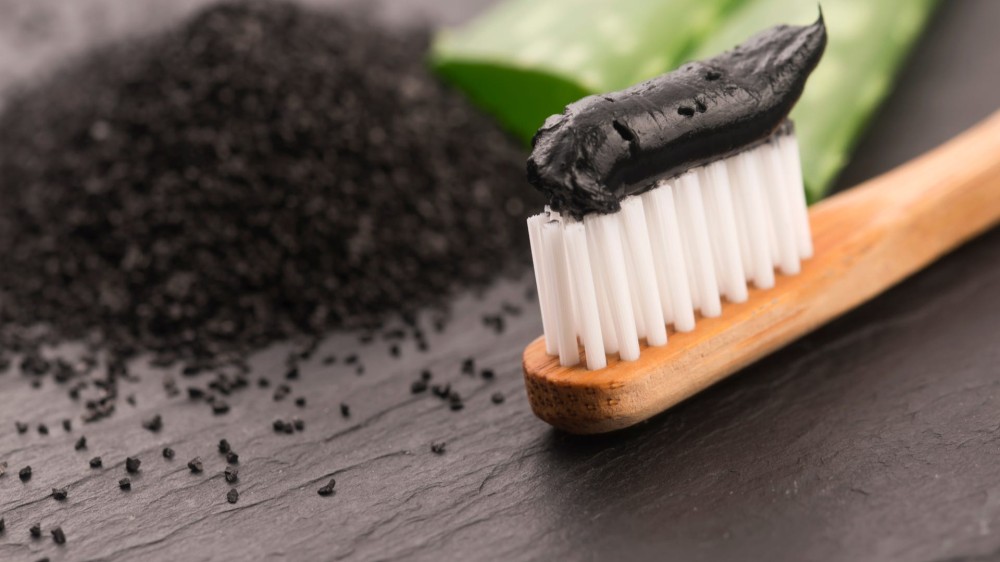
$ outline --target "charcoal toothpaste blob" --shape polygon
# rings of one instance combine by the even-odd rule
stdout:
[[[686,64],[682,68],[619,92],[586,97],[547,120],[535,136],[527,167],[528,180],[550,200],[546,211],[527,220],[543,323],[545,354],[558,357],[561,367],[572,367],[585,361],[588,369],[604,369],[610,360],[638,361],[641,345],[656,347],[667,345],[668,325],[676,332],[692,332],[697,317],[708,318],[721,315],[723,299],[737,304],[748,299],[748,282],[763,290],[775,285],[775,271],[794,276],[813,250],[795,131],[787,117],[826,46],[826,30],[822,15],[810,26],[777,26],[714,58]]]
[[[684,171],[753,146],[779,130],[803,90],[807,77],[817,64],[826,46],[826,30],[822,16],[809,26],[777,26],[716,57],[686,64],[682,68],[618,92],[589,96],[569,105],[562,114],[550,117],[535,136],[527,168],[529,182],[549,198],[551,209],[578,216],[619,211],[621,198],[650,189],[658,180],[677,176]]]

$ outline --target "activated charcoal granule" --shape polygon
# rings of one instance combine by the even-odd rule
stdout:
[[[386,31],[359,14],[320,12],[274,1],[216,5],[158,36],[101,48],[9,100],[0,122],[0,338],[24,340],[26,325],[48,325],[59,340],[99,334],[110,347],[174,353],[193,361],[335,327],[372,326],[384,317],[440,303],[454,287],[483,285],[525,257],[524,209],[536,206],[524,181],[524,151],[486,116],[430,75],[425,65],[426,31]]]

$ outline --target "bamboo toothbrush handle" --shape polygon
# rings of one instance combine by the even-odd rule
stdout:
[[[557,357],[547,356],[541,336],[524,351],[524,373],[528,397],[534,413],[546,422],[575,434],[601,433],[627,427],[663,411],[882,292],[959,245],[1000,222],[1000,110],[976,126],[943,145],[887,173],[812,206],[810,211],[815,253],[797,277],[778,276],[775,288],[764,292],[751,289],[748,301],[738,304],[726,303],[720,318],[701,318],[693,333],[670,333],[667,346],[651,348],[643,345],[639,361],[625,362],[609,356],[607,368],[589,372],[582,366],[561,368]]]

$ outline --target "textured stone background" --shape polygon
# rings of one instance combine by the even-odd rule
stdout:
[[[270,392],[251,389],[231,397],[232,413],[220,418],[182,398],[166,399],[161,387],[166,372],[135,364],[141,380],[123,386],[137,396],[137,408],[124,407],[111,419],[67,433],[57,426],[72,404],[51,381],[33,391],[13,372],[0,377],[0,457],[14,471],[0,478],[0,513],[8,523],[0,542],[0,560],[201,560],[464,559],[887,560],[916,561],[1000,558],[1000,232],[995,229],[874,301],[650,422],[617,435],[580,439],[553,431],[532,416],[522,393],[519,356],[524,345],[541,331],[533,303],[498,337],[479,321],[506,301],[524,304],[523,282],[501,282],[483,297],[463,296],[448,332],[432,337],[429,354],[405,347],[401,358],[390,357],[383,342],[362,347],[353,333],[331,336],[304,368],[292,396],[307,395],[307,408],[271,401]],[[929,149],[1000,107],[1000,3],[970,0],[945,4],[841,183],[850,185]],[[89,44],[128,34],[148,33],[190,11],[205,0],[0,0],[0,86],[10,87],[50,69]],[[377,9],[393,22],[462,20],[485,2],[400,1]],[[439,381],[452,381],[467,400],[463,412],[451,412],[437,398],[409,394],[409,383],[423,367],[432,367]],[[240,502],[228,505],[215,442],[226,436],[241,454]],[[254,374],[280,379],[287,347],[264,350],[252,359]],[[326,352],[359,352],[368,370],[362,378],[345,368],[320,364]],[[143,458],[142,472],[128,495],[116,489],[126,454]],[[301,415],[308,428],[295,436],[274,435],[269,425],[275,417]],[[34,523],[66,530],[66,546],[29,538],[27,528]],[[492,383],[459,374],[460,363],[467,355],[497,372]],[[16,434],[13,420],[48,423],[53,435]],[[139,426],[155,412],[163,415],[165,428],[154,436]],[[197,454],[207,462],[204,476],[191,475],[183,464]],[[338,479],[337,495],[324,499],[315,492],[332,475]],[[48,496],[52,486],[69,486],[70,498],[60,504]],[[15,471],[27,463],[36,468],[33,480],[22,485]],[[104,456],[105,470],[90,471],[85,462],[96,453]],[[76,453],[71,445],[81,433],[89,438],[89,451]],[[439,457],[428,450],[432,441],[447,441],[447,452]],[[172,463],[158,455],[165,444],[178,451]],[[353,407],[349,420],[339,416],[341,400]],[[508,399],[497,407],[488,398],[498,390]]]

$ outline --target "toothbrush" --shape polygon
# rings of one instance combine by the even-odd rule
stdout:
[[[793,130],[785,118],[826,44],[822,17],[812,26],[775,28],[757,36],[732,51],[599,100],[586,98],[546,122],[537,135],[528,168],[529,180],[550,197],[550,208],[528,221],[544,334],[524,350],[524,375],[529,401],[538,418],[572,433],[603,433],[648,419],[885,290],[948,251],[1000,221],[1000,113],[938,149],[887,174],[806,209]],[[636,116],[627,111],[632,100],[654,118],[636,127]],[[703,89],[692,79],[708,81]],[[703,123],[721,113],[721,120]]]

